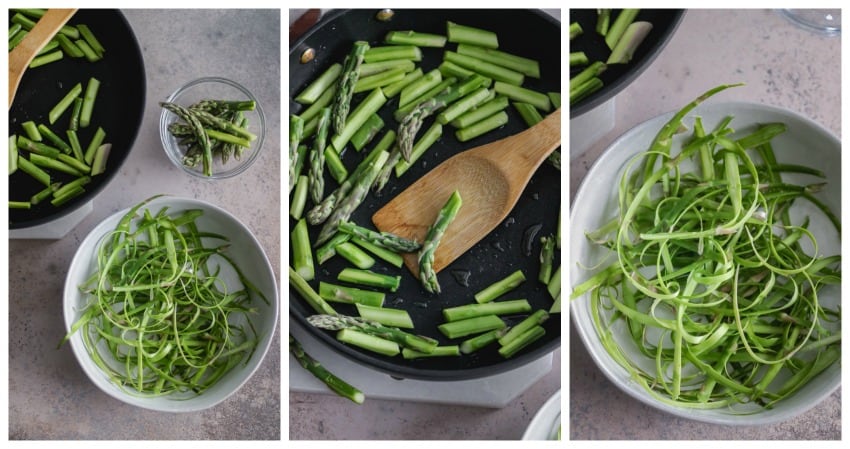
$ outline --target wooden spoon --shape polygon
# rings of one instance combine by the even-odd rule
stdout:
[[[401,193],[374,214],[372,220],[379,230],[422,242],[428,229],[434,222],[440,210],[454,190],[459,191],[463,203],[456,217],[445,233],[435,253],[434,270],[438,272],[464,253],[497,226],[513,208],[531,177],[542,162],[561,142],[560,128],[561,114],[558,109],[532,128],[510,137],[459,153],[440,164]],[[417,254],[404,254],[405,264],[416,277],[419,273]]]
[[[18,87],[25,71],[35,56],[53,37],[75,13],[78,9],[48,9],[45,13],[19,44],[9,53],[9,108],[11,108]]]

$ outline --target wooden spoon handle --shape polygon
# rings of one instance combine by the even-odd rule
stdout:
[[[9,107],[11,108],[18,87],[26,69],[35,56],[53,37],[78,9],[49,9],[45,13],[19,44],[9,54]]]

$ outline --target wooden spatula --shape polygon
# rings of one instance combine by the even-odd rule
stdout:
[[[446,160],[414,183],[373,215],[372,220],[378,229],[422,242],[428,229],[434,222],[439,211],[454,190],[459,191],[463,203],[456,217],[447,230],[436,251],[433,267],[438,272],[468,250],[497,226],[513,208],[531,177],[542,162],[561,142],[560,128],[561,114],[558,109],[532,128],[507,138],[462,152]],[[416,254],[404,254],[405,265],[418,277],[418,264]]]
[[[35,56],[53,37],[75,13],[77,9],[48,9],[45,13],[19,44],[9,53],[9,107],[11,108],[18,87],[25,71]]]

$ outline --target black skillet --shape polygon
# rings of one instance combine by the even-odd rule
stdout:
[[[450,341],[442,336],[436,326],[444,322],[441,312],[443,308],[473,302],[474,293],[517,270],[523,270],[528,281],[501,299],[527,298],[534,309],[549,308],[553,302],[544,286],[538,281],[540,237],[555,233],[560,205],[560,172],[545,162],[539,169],[507,219],[472,249],[438,274],[442,292],[438,295],[428,295],[406,268],[396,268],[378,260],[373,271],[402,275],[401,288],[395,293],[388,293],[384,306],[407,309],[416,325],[416,332],[437,338],[443,344],[455,344],[462,340]],[[291,99],[333,62],[342,61],[355,40],[366,40],[377,46],[389,30],[412,30],[445,35],[446,20],[487,29],[497,32],[501,50],[539,60],[542,79],[526,81],[525,85],[542,92],[560,91],[560,23],[539,10],[484,10],[396,10],[391,22],[382,22],[375,19],[376,10],[333,11],[290,47],[289,111],[296,114],[304,108]],[[397,377],[433,380],[457,380],[484,377],[516,368],[537,359],[554,350],[560,345],[560,314],[555,314],[544,324],[546,336],[509,359],[502,358],[495,344],[471,355],[405,360],[400,356],[386,357],[338,343],[331,332],[318,330],[306,323],[306,317],[315,313],[294,290],[290,290],[290,315],[331,348],[356,361]],[[355,222],[372,227],[371,216],[389,200],[441,161],[460,151],[520,132],[527,126],[511,106],[507,111],[511,120],[502,128],[463,144],[456,141],[451,127],[446,126],[442,136],[417,164],[400,179],[393,178],[380,198],[370,194],[352,218]],[[318,279],[341,284],[334,278],[348,263],[338,256],[317,268],[317,280],[310,283],[317,289]],[[397,96],[382,108],[385,128],[366,149],[371,149],[386,130],[399,126],[390,115],[397,106]],[[442,59],[442,49],[425,49],[421,66],[425,72],[436,67]],[[343,160],[352,170],[363,156],[350,148],[344,153]],[[316,49],[316,59],[306,64],[301,64],[298,57],[308,48]],[[333,303],[334,308],[342,314],[357,315],[354,307]],[[522,316],[506,317],[509,325],[522,320]],[[328,178],[326,192],[336,187],[336,183]],[[315,239],[319,226],[311,228],[311,238]],[[432,118],[423,125],[423,131],[430,126]],[[355,104],[365,95],[355,95]],[[448,43],[446,48],[454,50],[455,44]],[[526,252],[526,241],[530,241],[530,251]]]
[[[142,120],[145,96],[145,74],[142,54],[131,27],[119,10],[81,9],[70,19],[69,24],[86,24],[105,48],[105,56],[99,61],[91,63],[82,58],[65,57],[61,60],[26,71],[16,94],[14,102],[9,112],[9,133],[23,133],[20,124],[29,120],[44,124],[65,140],[70,114],[70,109],[52,126],[47,119],[48,112],[77,83],[81,83],[84,91],[90,77],[96,77],[101,83],[94,108],[90,127],[78,129],[78,135],[84,151],[99,125],[107,132],[105,142],[112,143],[105,173],[91,178],[85,193],[58,207],[53,206],[48,201],[42,202],[28,210],[9,209],[10,229],[20,229],[44,224],[64,216],[92,200],[119,171],[133,144]],[[44,187],[28,175],[19,170],[9,177],[9,195],[11,200],[25,201]],[[75,177],[59,173],[51,181],[70,181]]]
[[[635,80],[653,61],[667,44],[684,15],[684,10],[666,9],[641,9],[635,20],[652,22],[653,28],[637,49],[631,61],[627,64],[611,64],[600,76],[604,84],[602,88],[570,107],[570,117],[575,118],[606,102]],[[584,51],[590,61],[606,61],[611,51],[605,43],[604,38],[595,31],[597,20],[597,9],[570,9],[570,23],[578,22],[584,30],[583,34],[570,41],[570,52]],[[570,68],[571,77],[581,71],[584,67]],[[611,24],[621,10],[615,9],[612,13]]]

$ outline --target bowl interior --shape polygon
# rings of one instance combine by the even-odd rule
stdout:
[[[114,385],[91,359],[86,350],[79,332],[70,339],[72,350],[87,376],[104,392],[122,401],[144,408],[163,411],[184,412],[206,409],[222,401],[238,390],[258,368],[269,348],[277,326],[279,308],[277,284],[270,264],[260,244],[246,227],[226,211],[208,203],[192,199],[169,197],[158,197],[145,206],[154,214],[166,205],[171,214],[190,209],[203,209],[203,215],[197,219],[198,228],[203,232],[221,233],[230,239],[229,256],[254,286],[263,292],[269,303],[256,299],[252,304],[258,312],[250,318],[260,338],[256,351],[248,362],[238,365],[203,394],[197,396],[148,398],[131,395]],[[102,237],[113,229],[129,209],[110,216],[93,229],[80,245],[73,259],[67,275],[64,289],[63,310],[67,331],[79,317],[87,299],[77,288],[97,269],[93,256]],[[234,288],[241,286],[234,272],[223,270],[221,277],[229,287]]]
[[[183,164],[183,158],[187,149],[179,143],[180,139],[173,136],[168,130],[168,126],[172,123],[181,121],[175,114],[163,108],[160,115],[159,130],[163,147],[170,160],[184,171],[197,177],[219,179],[233,177],[248,169],[260,153],[264,142],[265,126],[265,116],[260,103],[248,89],[233,81],[224,78],[212,77],[205,77],[190,82],[178,89],[165,100],[187,107],[201,100],[225,100],[229,101],[252,100],[257,104],[254,111],[244,111],[248,130],[258,136],[238,158],[232,156],[224,163],[218,155],[213,154],[212,176],[204,176],[202,164],[191,167]]]
[[[669,120],[673,113],[669,113],[640,124],[616,140],[597,161],[587,174],[572,203],[570,235],[570,277],[572,286],[579,284],[596,272],[592,267],[607,266],[605,258],[609,251],[588,241],[584,233],[596,229],[617,214],[617,195],[616,186],[626,163],[636,154],[646,150],[660,128]],[[761,123],[784,122],[788,130],[772,141],[778,162],[811,166],[825,172],[827,185],[817,196],[840,216],[841,202],[840,141],[828,131],[815,123],[790,111],[758,104],[720,102],[701,105],[685,117],[684,124],[692,130],[693,116],[701,116],[706,129],[711,129],[727,116],[734,116],[731,125],[738,133],[746,133]],[[805,387],[768,410],[752,405],[739,405],[728,409],[696,410],[675,407],[655,400],[638,384],[631,380],[627,371],[611,358],[597,336],[592,321],[588,294],[571,301],[572,321],[594,361],[609,379],[628,394],[648,404],[673,414],[692,419],[723,424],[763,424],[785,420],[810,409],[840,385],[840,369],[836,363],[810,382]],[[793,221],[799,223],[803,215],[811,217],[810,229],[817,239],[821,255],[837,254],[841,239],[826,218],[807,202],[796,202],[791,212]],[[654,361],[644,357],[627,343],[627,332],[624,326],[612,327],[615,338],[631,359],[643,359],[647,368],[654,369]],[[840,286],[828,286],[817,295],[823,305],[833,307],[840,301]],[[803,175],[783,174],[784,181],[796,184],[812,183],[815,178]],[[690,136],[690,131],[677,136],[673,148]]]

